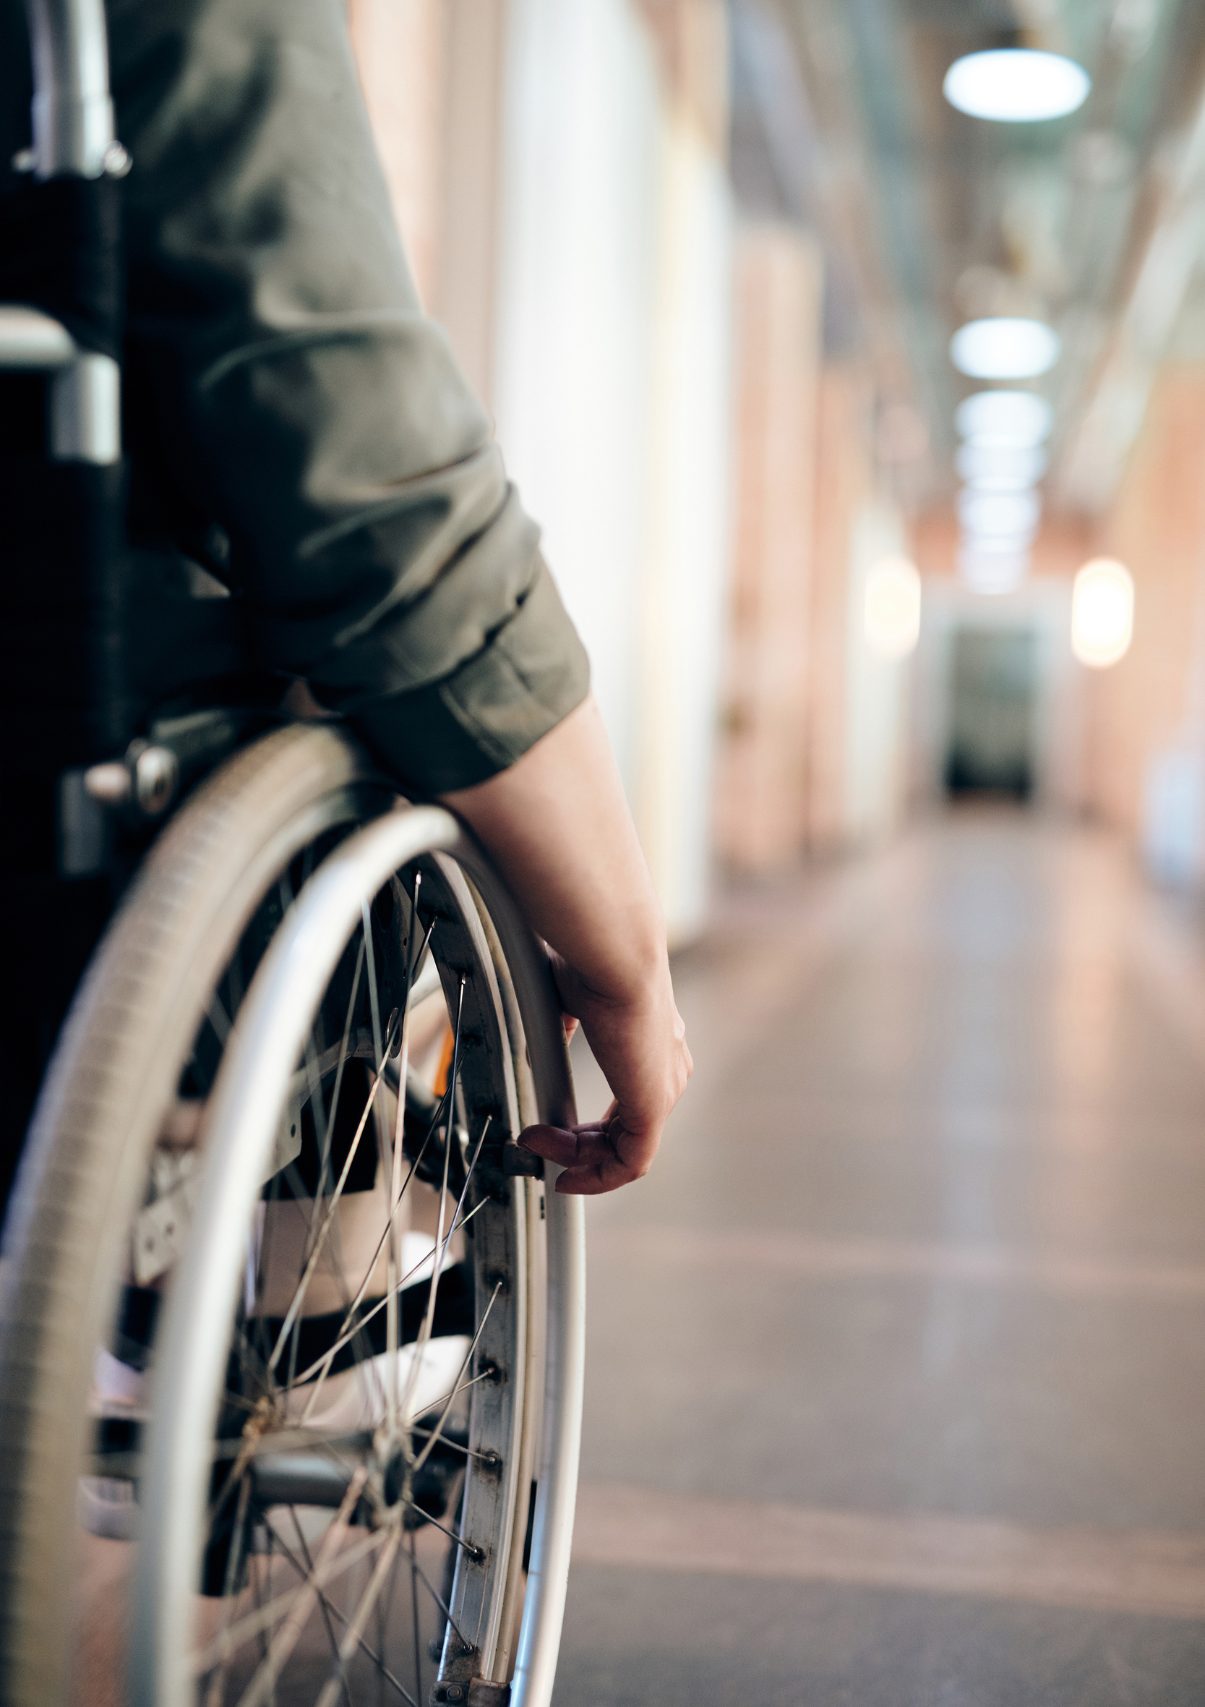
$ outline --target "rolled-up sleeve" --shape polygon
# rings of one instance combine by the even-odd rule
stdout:
[[[462,378],[443,331],[422,313],[401,248],[351,60],[340,0],[113,0],[109,7],[113,80],[122,137],[135,161],[126,189],[130,281],[127,344],[127,432],[132,456],[153,469],[183,528],[214,517],[227,553],[221,572],[245,600],[258,657],[274,670],[306,677],[319,700],[345,714],[400,776],[427,792],[471,785],[511,763],[585,698],[587,658],[539,552],[538,533],[509,483],[485,413]]]

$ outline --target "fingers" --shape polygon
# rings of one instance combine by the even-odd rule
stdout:
[[[643,1176],[647,1171],[657,1147],[656,1141],[635,1137],[611,1121],[584,1124],[571,1129],[542,1125],[529,1128],[520,1134],[519,1141],[525,1147],[553,1162],[565,1170],[557,1179],[556,1190],[563,1194],[595,1195],[614,1190]]]
[[[565,1168],[571,1168],[579,1162],[579,1132],[599,1133],[599,1128],[564,1129],[546,1125],[537,1125],[526,1129],[519,1134],[518,1142],[536,1154]]]
[[[615,1154],[606,1137],[607,1128],[604,1123],[587,1123],[571,1129],[542,1125],[527,1128],[520,1134],[518,1142],[535,1153],[567,1169],[596,1165]]]
[[[557,1177],[555,1188],[557,1193],[563,1195],[599,1195],[613,1191],[642,1177],[643,1170],[633,1170],[612,1157],[611,1162],[605,1162],[593,1167],[582,1167],[567,1169]]]

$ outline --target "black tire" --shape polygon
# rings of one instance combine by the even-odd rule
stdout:
[[[77,1474],[88,1431],[87,1402],[94,1352],[109,1328],[119,1256],[144,1182],[161,1115],[198,1025],[203,1001],[273,879],[292,854],[330,824],[363,822],[391,798],[358,749],[332,729],[298,724],[278,731],[235,756],[188,801],[154,846],[90,965],[69,1013],[34,1114],[5,1222],[0,1297],[0,1669],[0,1698],[13,1707],[46,1707],[65,1698],[71,1646],[69,1596]]]
[[[333,1177],[309,1185],[273,1148],[285,1116],[325,1122],[321,1074],[300,1094],[291,985],[258,995],[296,934],[334,947],[309,1016],[305,1060],[341,966],[345,982],[356,926],[338,925],[323,901],[360,847],[381,847],[402,820],[395,795],[355,744],[331,726],[299,725],[279,730],[233,758],[187,802],[156,843],[80,986],[40,1097],[5,1226],[0,1314],[0,1699],[17,1707],[59,1707],[71,1697],[79,1473],[127,1476],[146,1535],[126,1573],[134,1620],[129,1692],[143,1707],[179,1707],[196,1697],[191,1674],[177,1663],[194,1591],[223,1597],[223,1617],[260,1567],[249,1538],[270,1536],[274,1511],[338,1505],[339,1496],[298,1494],[294,1356],[284,1388],[270,1373],[254,1430],[229,1404],[251,1405],[219,1343],[238,1321],[195,1309],[230,1278],[204,1256],[208,1204],[227,1193],[224,1215],[251,1229],[268,1188],[255,1180],[229,1199],[237,1154],[222,1135],[242,1119],[242,1144],[272,1157],[272,1192],[312,1197],[310,1228]],[[549,1197],[536,1179],[507,1177],[501,1141],[530,1120],[574,1117],[563,1035],[544,957],[480,853],[446,814],[425,808],[409,814],[431,831],[400,863],[425,870],[443,944],[432,956],[450,1015],[469,978],[467,1062],[446,1093],[468,1123],[493,1109],[494,1134],[475,1181],[445,1119],[442,1180],[465,1179],[460,1204],[479,1211],[461,1264],[462,1314],[496,1394],[475,1386],[460,1442],[431,1457],[422,1490],[407,1471],[399,1482],[396,1413],[390,1458],[377,1430],[357,1447],[369,1491],[348,1521],[383,1531],[393,1558],[405,1531],[429,1524],[452,1535],[451,1618],[439,1615],[436,1699],[486,1699],[514,1673],[514,1702],[543,1707],[551,1695],[572,1523],[582,1377],[583,1255],[580,1200]],[[360,1120],[380,1129],[381,1032],[404,925],[408,990],[416,913],[397,877],[381,871],[364,894],[359,957],[368,966],[378,1067]],[[138,1279],[141,1239],[171,1123],[182,1110],[201,1110],[192,1144],[196,1191],[155,1274],[174,1277],[166,1310]],[[154,1306],[142,1340],[146,1392],[137,1422],[97,1423],[88,1408],[97,1348],[127,1355],[130,1294]],[[243,1071],[266,1000],[268,1015],[287,1014],[279,1058],[294,1099],[251,1122],[222,1089]],[[281,1433],[253,1463],[229,1441],[260,1436],[265,1403]],[[239,1507],[213,1499],[232,1451],[248,1491]],[[210,1389],[192,1381],[193,1346],[208,1348]],[[413,1614],[414,1689],[424,1688],[418,1611]],[[380,899],[390,919],[378,963],[372,948]],[[226,1691],[226,1659],[205,1691],[213,1703]],[[447,1325],[423,1330],[449,1339],[465,1331],[453,1309]],[[333,1642],[334,1604],[312,1594]],[[476,1649],[455,1617],[490,1633]],[[307,1674],[278,1700],[309,1699]],[[338,1660],[339,1692],[350,1701],[354,1679]],[[353,1079],[345,1028],[337,1072]],[[378,1658],[374,1683],[400,1687]],[[532,1593],[523,1540],[531,1532]],[[175,1570],[176,1603],[162,1591]],[[192,1478],[194,1507],[178,1491]],[[164,1554],[164,1536],[186,1537]]]

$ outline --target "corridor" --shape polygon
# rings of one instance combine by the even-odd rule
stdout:
[[[589,1384],[575,1558],[556,1697],[558,1707],[838,1707],[1171,1707],[1205,1700],[1205,959],[1201,922],[1145,885],[1121,842],[1007,809],[966,809],[915,828],[890,851],[728,897],[716,928],[678,961],[676,979],[697,1069],[653,1173],[641,1186],[589,1204]],[[588,1115],[603,1095],[590,1061],[579,1062],[579,1101]]]

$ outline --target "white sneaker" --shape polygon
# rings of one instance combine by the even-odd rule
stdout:
[[[383,1353],[324,1381],[313,1412],[306,1418],[307,1425],[318,1430],[373,1431],[385,1418],[388,1354]],[[452,1393],[470,1344],[468,1336],[448,1335],[433,1340],[425,1347],[407,1407],[409,1418],[414,1418]],[[284,1421],[298,1424],[307,1411],[314,1388],[308,1384],[283,1397],[282,1412]],[[399,1348],[398,1390],[404,1395],[410,1382],[416,1347],[408,1344]]]
[[[140,1511],[132,1481],[86,1476],[80,1476],[77,1485],[77,1522],[90,1535],[106,1539],[129,1542],[137,1540],[140,1532]]]
[[[372,1431],[385,1419],[388,1354],[383,1354],[325,1380],[314,1411],[306,1420],[316,1430]],[[106,1539],[132,1542],[139,1537],[140,1515],[134,1479],[81,1475],[77,1481],[77,1521],[89,1534]],[[470,1343],[467,1336],[443,1336],[426,1345],[406,1410],[412,1419],[431,1409],[432,1424],[456,1383]],[[95,1357],[90,1413],[96,1419],[112,1418],[143,1422],[146,1376],[100,1348]],[[283,1398],[283,1421],[300,1423],[314,1390],[308,1383]],[[410,1383],[416,1347],[412,1344],[399,1348],[399,1388],[404,1394]]]
[[[138,1539],[139,1512],[133,1479],[84,1475],[77,1479],[77,1522],[89,1533],[105,1539],[128,1541]],[[94,1360],[92,1388],[89,1403],[89,1415],[96,1420],[117,1419],[131,1423],[144,1421],[145,1374],[120,1360],[103,1348],[98,1348]]]

